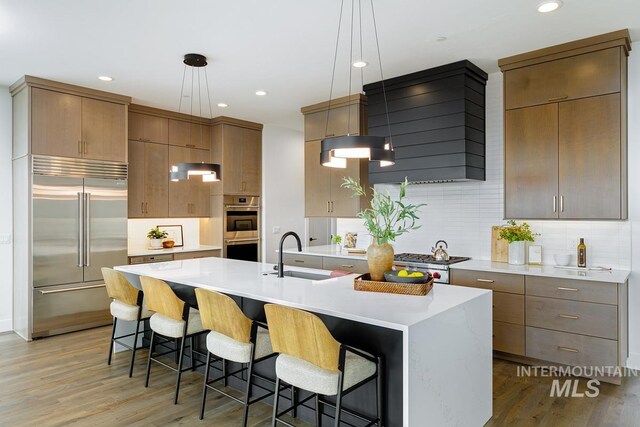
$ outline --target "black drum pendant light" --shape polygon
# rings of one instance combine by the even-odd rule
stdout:
[[[190,115],[193,116],[193,100],[195,70],[197,69],[198,103],[199,107],[199,116],[202,117],[202,113],[201,78],[200,69],[204,69],[204,77],[209,107],[211,116],[212,111],[206,69],[207,61],[205,56],[199,54],[191,53],[184,56],[184,68],[181,93],[179,105],[179,113],[184,95],[185,79],[187,72],[187,66],[191,67],[191,84],[190,107]],[[172,166],[169,175],[171,181],[180,181],[189,179],[192,176],[201,176],[204,182],[213,182],[221,180],[221,168],[219,164],[207,163],[178,163]],[[199,137],[202,138],[202,130]]]
[[[395,154],[393,149],[384,81],[378,38],[373,0],[370,0],[371,13],[378,59],[387,119],[387,125],[389,129],[389,138],[374,136],[350,135],[324,138],[321,142],[321,148],[320,161],[323,166],[342,168],[346,168],[346,159],[353,158],[365,158],[371,161],[379,161],[381,167],[395,164]],[[351,8],[350,47],[349,70],[349,96],[351,96],[352,78],[352,67],[360,68],[361,80],[361,89],[363,82],[363,69],[367,64],[362,56],[362,11],[361,0],[351,0]],[[336,66],[344,6],[345,0],[341,0],[341,5],[336,42],[332,77],[325,131],[327,133],[332,101]],[[353,54],[354,20],[354,9],[356,1],[358,6],[359,30],[359,41],[360,59],[354,60]],[[351,109],[349,109],[347,128],[351,129]]]

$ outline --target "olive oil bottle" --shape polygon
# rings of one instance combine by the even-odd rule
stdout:
[[[586,246],[584,242],[584,238],[580,238],[580,242],[578,245],[577,249],[578,267],[586,267]]]

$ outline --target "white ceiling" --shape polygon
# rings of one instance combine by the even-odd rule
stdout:
[[[340,0],[109,0],[97,1],[75,0],[0,0],[0,84],[9,85],[26,74],[129,95],[137,103],[173,110],[178,110],[183,69],[182,56],[190,52],[202,53],[209,58],[208,74],[213,104],[213,116],[225,115],[297,129],[303,128],[299,107],[328,99]],[[397,76],[468,58],[487,72],[497,72],[497,58],[624,28],[630,28],[633,41],[640,37],[640,0],[564,0],[564,6],[550,15],[536,12],[538,0],[374,0],[385,77]],[[373,65],[365,68],[364,83],[381,80],[370,33],[370,15],[364,15],[365,59]],[[347,95],[348,67],[347,32],[345,34],[336,76],[336,95]],[[97,76],[106,74],[116,79],[108,84],[97,80]],[[268,90],[269,96],[259,98],[253,93],[258,89]],[[223,101],[231,105],[224,110],[214,105]],[[360,83],[357,73],[352,81],[358,90]],[[369,0],[361,0],[368,14]],[[435,41],[440,35],[448,38],[443,42]]]

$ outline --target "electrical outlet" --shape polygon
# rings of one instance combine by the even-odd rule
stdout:
[[[273,226],[272,230],[273,234],[279,234],[280,232],[280,226]]]
[[[11,244],[11,234],[9,233],[0,233],[0,244]]]

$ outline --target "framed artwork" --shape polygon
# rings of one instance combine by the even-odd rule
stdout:
[[[183,236],[183,230],[182,225],[158,225],[157,227],[162,231],[167,231],[168,235],[167,239],[170,239],[174,241],[174,247],[184,247]]]
[[[528,264],[533,265],[542,265],[542,246],[540,245],[529,245],[528,248]]]

